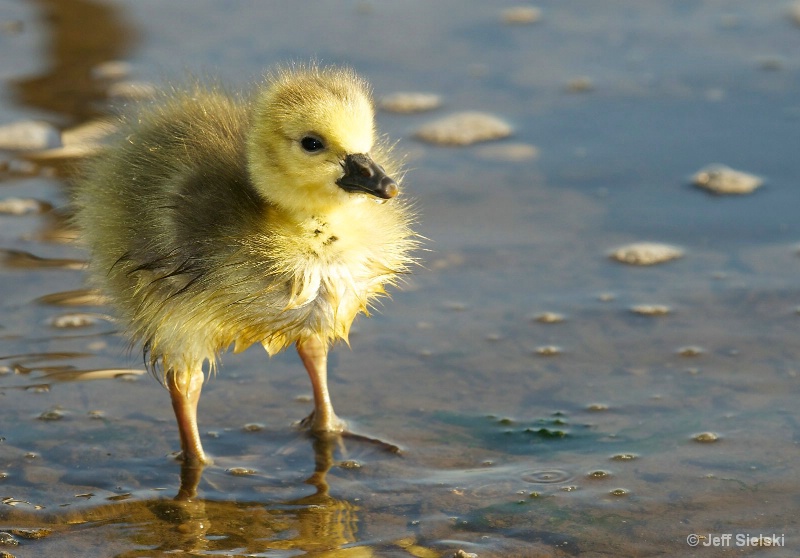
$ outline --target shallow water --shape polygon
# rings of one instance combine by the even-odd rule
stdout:
[[[800,428],[797,332],[800,326],[797,160],[800,31],[783,2],[593,2],[540,2],[542,21],[528,26],[503,23],[502,6],[480,2],[249,3],[43,0],[29,3],[0,0],[0,124],[38,118],[65,129],[105,112],[108,83],[91,77],[91,70],[108,59],[132,62],[131,79],[156,82],[189,73],[218,75],[235,84],[246,84],[275,62],[309,59],[351,64],[374,84],[377,96],[407,90],[438,93],[445,105],[435,112],[410,115],[379,113],[379,124],[410,156],[406,189],[420,202],[424,264],[375,316],[355,322],[351,350],[340,346],[332,356],[331,387],[337,411],[360,432],[400,446],[399,455],[366,440],[314,441],[293,425],[309,411],[310,387],[295,353],[268,358],[258,349],[224,357],[221,372],[206,385],[199,415],[204,444],[216,461],[198,480],[171,458],[179,443],[167,394],[140,366],[139,348],[128,349],[102,304],[73,292],[82,288],[81,249],[68,243],[60,211],[0,216],[0,403],[0,529],[20,544],[0,547],[16,556],[155,556],[181,552],[193,555],[450,557],[458,550],[486,556],[641,556],[796,555],[800,547],[797,457]],[[515,161],[484,147],[438,148],[413,140],[414,129],[436,118],[460,110],[488,111],[512,123],[515,137],[491,145],[535,144],[539,156]],[[1,153],[0,198],[31,198],[64,207],[70,166],[61,159],[27,166],[21,153]],[[689,185],[692,173],[715,161],[763,176],[767,185],[748,196],[713,197]],[[650,267],[623,266],[607,257],[617,246],[643,240],[675,244],[686,251],[678,260]],[[736,546],[761,534],[783,536],[781,548]],[[667,314],[643,315],[631,310],[639,304],[667,306]],[[686,540],[693,533],[706,536],[695,549]],[[564,320],[536,319],[548,311]]]

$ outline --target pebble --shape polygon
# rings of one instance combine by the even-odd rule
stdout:
[[[19,151],[38,150],[49,149],[61,146],[62,142],[60,132],[51,125],[45,122],[37,121],[22,121],[0,126],[0,149]]]
[[[657,316],[666,315],[671,312],[671,308],[665,305],[655,304],[639,304],[631,307],[630,311],[635,314],[647,316]]]
[[[464,146],[479,142],[501,139],[510,136],[512,132],[512,127],[500,118],[486,113],[469,111],[452,114],[422,126],[416,132],[416,137],[426,142],[439,145],[458,146]]]
[[[53,317],[49,322],[52,327],[59,328],[77,328],[88,327],[96,324],[100,321],[101,317],[95,314],[83,313],[72,313],[70,314],[65,314]]]
[[[702,347],[696,346],[685,346],[679,348],[677,352],[680,356],[687,357],[695,357],[703,355],[705,351]]]
[[[612,475],[608,471],[600,470],[589,472],[587,476],[589,479],[598,480],[607,479]]]
[[[108,501],[122,501],[130,499],[132,497],[132,493],[121,493],[123,494],[119,494],[112,496],[110,496],[105,499]]]
[[[10,197],[0,201],[0,213],[11,215],[42,214],[50,210],[54,207],[47,202],[38,200],[31,198],[22,198]]]
[[[152,83],[140,81],[128,80],[130,81],[120,81],[109,86],[107,92],[107,96],[111,98],[130,100],[136,100],[152,98],[156,93],[157,89]]]
[[[720,164],[714,164],[706,167],[697,172],[692,178],[692,183],[696,186],[718,195],[737,195],[750,194],[763,184],[763,180],[761,177],[731,168]]]
[[[715,442],[719,440],[719,436],[715,433],[711,432],[703,432],[693,436],[693,440],[700,443],[710,443]]]
[[[504,9],[501,13],[502,21],[507,24],[512,25],[526,25],[535,23],[540,21],[542,17],[542,12],[540,8],[533,6],[528,6],[522,5],[520,6],[515,6]]]
[[[45,421],[54,421],[61,420],[64,416],[63,412],[57,409],[53,409],[44,412],[39,415],[38,419]]]
[[[257,472],[256,470],[242,467],[233,467],[235,468],[226,469],[228,473],[234,476],[248,476],[256,474]]]
[[[46,537],[52,534],[52,530],[47,528],[17,528],[13,529],[9,529],[9,533],[17,537],[29,540],[38,540]]]
[[[98,64],[91,69],[91,74],[94,79],[103,80],[120,80],[127,77],[131,74],[132,68],[131,64],[129,62],[117,60],[111,60]]]
[[[62,145],[54,148],[37,151],[26,155],[37,160],[66,159],[79,158],[93,155],[102,149],[104,140],[117,129],[116,125],[106,120],[98,120],[85,123],[70,129],[64,130],[61,135]]]
[[[0,546],[18,546],[19,542],[15,537],[8,532],[4,531],[0,531]]]
[[[626,245],[618,248],[611,253],[611,258],[622,263],[633,265],[647,266],[665,262],[682,257],[685,254],[681,248],[671,245],[661,243],[647,242],[639,242]]]
[[[594,84],[592,79],[586,76],[578,76],[573,78],[568,82],[566,87],[568,92],[577,93],[584,93],[592,91],[594,88]]]
[[[557,346],[551,345],[541,346],[535,349],[535,353],[540,356],[555,356],[559,355],[563,352],[561,348]]]
[[[440,96],[432,93],[412,92],[397,92],[381,98],[378,104],[381,109],[391,112],[404,114],[428,111],[441,107],[442,101]]]
[[[497,145],[486,145],[476,149],[475,155],[483,159],[504,162],[518,162],[532,160],[538,158],[539,152],[536,146],[524,143],[505,143]]]
[[[550,324],[563,322],[565,319],[565,315],[553,312],[544,312],[539,314],[538,314],[533,318],[536,322]]]

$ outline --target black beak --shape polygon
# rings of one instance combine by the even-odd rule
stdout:
[[[351,154],[346,156],[343,164],[344,170],[344,175],[336,181],[337,185],[348,192],[364,192],[383,199],[389,199],[395,197],[399,190],[397,183],[385,173],[384,169],[365,154]]]

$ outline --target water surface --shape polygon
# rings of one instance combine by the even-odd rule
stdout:
[[[217,461],[197,479],[173,461],[178,438],[167,394],[142,368],[138,348],[127,348],[106,308],[84,297],[54,295],[83,288],[82,249],[66,241],[61,211],[0,216],[0,399],[2,406],[0,453],[0,530],[11,532],[19,546],[0,547],[17,556],[156,556],[180,552],[194,555],[451,557],[458,549],[481,556],[658,556],[795,555],[800,548],[797,456],[800,434],[797,333],[800,323],[797,127],[800,31],[782,2],[541,2],[542,20],[529,26],[504,24],[501,4],[478,2],[341,2],[310,6],[293,3],[44,0],[33,2],[0,1],[0,124],[38,118],[65,129],[105,113],[109,83],[91,76],[98,64],[114,59],[131,62],[131,79],[157,83],[191,74],[211,74],[244,87],[274,63],[312,58],[351,65],[373,82],[377,96],[403,90],[437,92],[445,102],[434,114],[379,114],[379,124],[410,156],[406,190],[420,202],[420,232],[429,239],[414,277],[374,316],[355,323],[351,349],[339,346],[332,355],[331,388],[338,413],[361,432],[400,446],[399,455],[364,440],[314,441],[294,425],[309,411],[310,388],[301,364],[291,351],[268,360],[259,349],[225,357],[220,373],[205,386],[199,415],[204,445]],[[432,147],[412,139],[417,126],[459,109],[500,115],[515,127],[514,137],[494,145],[536,145],[538,157],[514,161],[473,148]],[[70,162],[28,162],[18,152],[0,154],[0,198],[33,198],[63,209],[68,198]],[[716,197],[691,187],[690,175],[715,161],[763,176],[767,184],[750,196]],[[674,244],[686,250],[683,258],[653,267],[622,266],[607,257],[618,245],[644,240]],[[780,548],[686,545],[692,534],[784,535]],[[630,309],[642,304],[667,306],[666,315],[640,315]],[[548,311],[562,320],[536,319]]]

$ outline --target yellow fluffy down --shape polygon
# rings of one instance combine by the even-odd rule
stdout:
[[[350,153],[366,153],[400,184],[400,169],[384,142],[376,139],[371,96],[366,84],[350,70],[305,67],[284,68],[273,75],[251,95],[238,95],[196,84],[184,89],[173,88],[124,118],[118,140],[88,165],[75,187],[76,222],[91,253],[91,280],[111,298],[133,341],[142,343],[153,369],[194,372],[232,345],[238,351],[259,342],[273,355],[288,345],[316,335],[329,342],[347,338],[352,320],[409,269],[417,238],[411,229],[414,213],[402,195],[389,200],[343,190],[335,183],[343,174],[342,159]],[[324,141],[324,152],[305,152],[300,141],[310,133]]]

